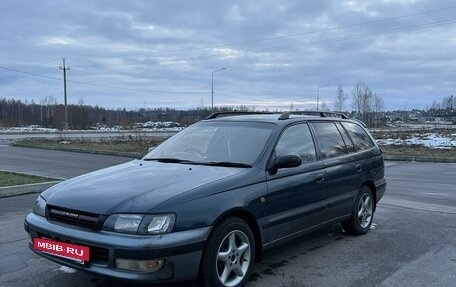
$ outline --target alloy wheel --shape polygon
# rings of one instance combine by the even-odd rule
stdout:
[[[358,208],[358,217],[360,225],[362,228],[366,228],[370,225],[372,218],[373,208],[372,199],[369,193],[364,193],[361,197],[359,201]]]
[[[243,280],[249,268],[251,257],[251,251],[249,239],[245,233],[239,230],[234,230],[224,237],[218,249],[216,265],[217,275],[219,280],[222,285],[228,287],[235,286]]]

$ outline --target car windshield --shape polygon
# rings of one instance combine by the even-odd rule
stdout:
[[[144,157],[144,160],[161,160],[171,162],[195,163],[208,164],[219,164],[227,166],[228,163],[236,163],[240,166],[254,164],[260,155],[269,139],[275,126],[274,124],[264,123],[240,122],[219,122],[202,122],[192,125],[166,141],[153,150]]]

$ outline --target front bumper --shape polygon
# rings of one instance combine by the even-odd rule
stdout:
[[[149,236],[124,234],[105,231],[95,231],[67,225],[54,223],[41,216],[31,213],[25,218],[24,227],[30,236],[29,248],[38,254],[57,263],[77,269],[99,275],[140,282],[165,282],[193,280],[197,277],[202,251],[212,227],[205,227],[197,229],[160,235]],[[35,237],[52,239],[62,242],[71,243],[89,247],[91,254],[90,261],[82,265],[76,262],[37,251],[33,249],[33,241]],[[141,260],[165,258],[165,264],[161,269],[155,272],[135,272],[116,269],[115,262],[116,258]]]

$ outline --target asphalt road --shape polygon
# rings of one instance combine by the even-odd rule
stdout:
[[[61,151],[15,147],[0,144],[0,170],[5,170],[55,178],[63,178],[67,179],[84,173],[110,166],[126,162],[133,158],[105,155],[100,155],[81,153]]]
[[[262,263],[257,263],[248,286],[252,287],[343,286],[455,286],[456,276],[456,164],[422,163],[402,163],[391,163],[387,168],[388,184],[387,193],[378,208],[374,218],[374,226],[367,235],[358,237],[346,235],[338,225],[318,231],[266,252]],[[125,283],[102,278],[65,268],[39,257],[28,250],[26,234],[22,227],[24,216],[30,211],[36,195],[23,196],[0,199],[0,286],[42,286],[51,287],[72,286],[104,287],[111,286],[125,286]],[[178,286],[195,286],[194,282]],[[79,154],[82,158],[86,155]]]

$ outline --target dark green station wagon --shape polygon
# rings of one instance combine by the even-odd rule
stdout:
[[[25,219],[25,229],[30,235],[30,248],[39,255],[63,265],[100,275],[136,282],[159,283],[199,279],[202,286],[219,286],[232,287],[245,285],[251,272],[254,261],[260,260],[263,251],[317,229],[340,222],[347,233],[361,235],[369,231],[377,204],[385,192],[384,163],[380,149],[361,122],[349,119],[343,114],[318,112],[312,113],[235,113],[216,113],[173,136],[140,159],[80,176],[51,187],[39,196],[31,213]]]

